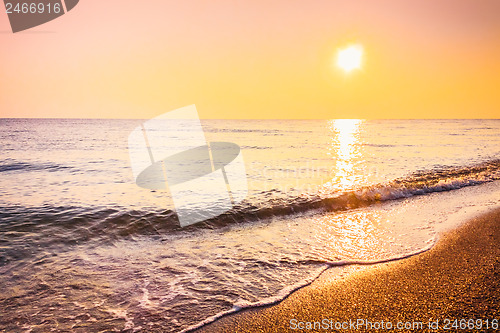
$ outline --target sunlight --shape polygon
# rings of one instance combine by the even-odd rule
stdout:
[[[351,72],[352,70],[361,68],[363,52],[363,47],[357,44],[356,45],[352,45],[346,48],[339,50],[337,56],[337,66],[344,70],[346,72]]]
[[[358,182],[358,178],[360,177],[354,169],[356,159],[359,154],[357,145],[359,142],[359,126],[363,121],[359,119],[338,119],[332,121],[330,128],[334,134],[332,148],[332,154],[335,159],[335,169],[331,181],[328,185],[330,189],[339,190],[345,190],[353,188]]]

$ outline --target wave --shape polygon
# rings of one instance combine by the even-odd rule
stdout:
[[[405,198],[437,192],[449,191],[493,181],[500,180],[500,159],[468,167],[450,168],[444,168],[430,172],[418,172],[404,178],[399,178],[389,182],[361,188],[345,192],[334,192],[325,194],[291,198],[264,203],[260,205],[243,204],[235,209],[198,225],[207,225],[214,226],[218,224],[227,224],[235,221],[256,220],[268,218],[274,216],[280,216],[316,210],[329,211],[338,211],[368,206],[374,203]]]
[[[341,193],[337,192],[271,200],[264,200],[266,192],[261,194],[262,202],[243,202],[228,212],[200,223],[183,228],[179,226],[177,216],[173,210],[128,210],[122,207],[74,207],[60,206],[23,207],[19,206],[0,207],[0,222],[1,226],[0,241],[5,240],[10,242],[17,237],[25,240],[27,234],[37,238],[36,243],[48,246],[59,243],[72,244],[93,240],[100,242],[111,242],[115,240],[143,235],[155,235],[161,238],[166,233],[184,233],[207,228],[212,229],[238,223],[265,220],[276,216],[281,217],[298,213],[310,213],[346,210],[368,206],[375,203],[437,192],[448,191],[481,184],[500,179],[500,159],[472,166],[456,168],[443,168],[430,172],[420,172],[385,183]]]

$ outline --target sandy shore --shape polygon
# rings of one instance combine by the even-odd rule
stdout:
[[[264,308],[252,309],[228,316],[197,331],[200,332],[269,332],[326,331],[343,326],[344,331],[366,331],[367,327],[373,330],[391,325],[395,331],[396,325],[412,325],[417,331],[436,331],[436,319],[441,332],[447,323],[451,331],[456,331],[453,325],[465,325],[465,321],[452,322],[456,319],[475,319],[473,326],[457,331],[494,331],[491,326],[495,326],[493,319],[500,321],[500,210],[496,210],[472,220],[458,229],[443,236],[432,250],[405,260],[372,266],[355,272],[342,279],[333,279],[332,274],[326,273],[311,285],[296,292],[279,304]],[[430,320],[433,324],[432,329],[428,327]],[[316,329],[306,329],[315,325]],[[423,326],[420,330],[419,321]]]

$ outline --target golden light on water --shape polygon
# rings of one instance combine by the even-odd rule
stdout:
[[[339,190],[345,190],[353,188],[359,181],[361,176],[355,169],[356,161],[359,160],[359,127],[363,120],[357,119],[337,119],[330,122],[330,129],[333,133],[332,144],[330,149],[332,156],[335,160],[335,167],[333,171],[331,180],[328,184],[330,189]]]
[[[338,51],[336,63],[338,67],[342,69],[346,72],[351,72],[352,70],[361,68],[363,55],[363,47],[357,43],[356,45],[352,45]]]
[[[358,211],[346,213],[342,212],[335,214],[320,215],[313,217],[313,231],[319,244],[326,242],[331,246],[319,249],[328,259],[337,256],[349,258],[360,258],[373,259],[382,254],[387,250],[386,246],[389,244],[383,230],[377,227],[378,221],[384,217],[380,212],[374,211]]]

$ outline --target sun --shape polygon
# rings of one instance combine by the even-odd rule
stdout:
[[[337,66],[344,70],[346,72],[351,72],[352,70],[361,68],[362,63],[363,51],[363,47],[358,44],[354,45],[351,45],[345,48],[338,51],[337,58],[337,63],[336,61]]]

